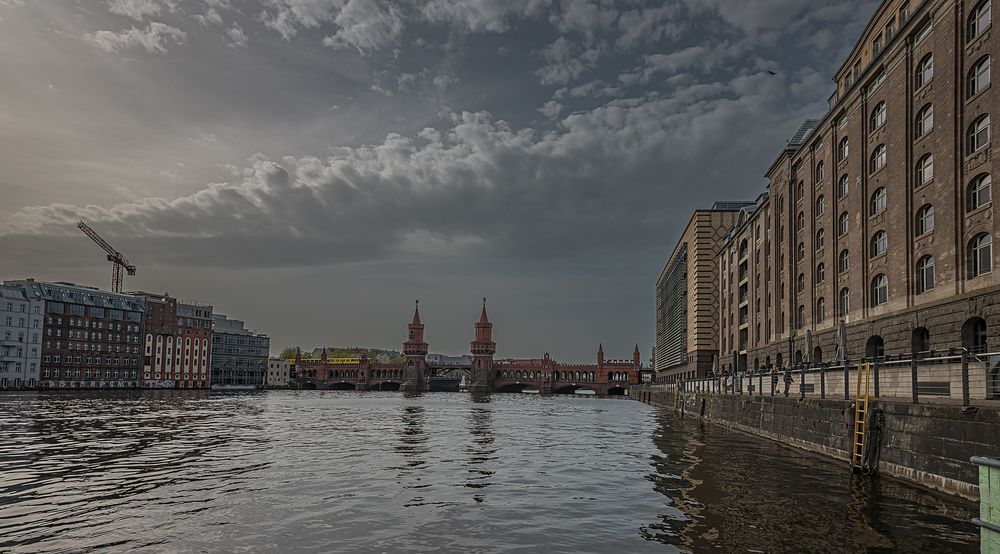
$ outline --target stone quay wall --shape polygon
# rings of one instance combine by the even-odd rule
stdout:
[[[939,491],[971,499],[979,497],[977,467],[969,461],[972,456],[1000,457],[1000,406],[964,407],[958,404],[915,404],[903,402],[873,400],[870,407],[883,413],[883,424],[880,439],[878,472]],[[854,424],[854,402],[834,399],[795,398],[684,392],[679,398],[677,409],[687,417],[699,417],[707,421],[841,461],[849,472]],[[675,399],[673,390],[631,390],[630,398],[668,409],[674,409]]]

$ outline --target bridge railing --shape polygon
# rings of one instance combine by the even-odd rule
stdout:
[[[903,357],[883,357],[846,364],[821,364],[813,366],[801,366],[793,369],[746,371],[665,383],[631,385],[631,389],[672,392],[678,388],[683,392],[762,396],[778,396],[808,398],[853,399],[860,364],[871,363],[869,390],[873,397],[905,399],[913,403],[961,401],[966,406],[974,400],[1000,400],[1000,352],[974,354],[963,350]]]

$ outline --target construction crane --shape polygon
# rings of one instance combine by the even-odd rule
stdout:
[[[95,231],[84,222],[80,221],[77,226],[80,229],[107,253],[107,260],[113,263],[112,291],[116,293],[121,293],[123,281],[123,270],[130,276],[136,275],[136,266],[132,264],[125,258],[123,254],[116,250]]]

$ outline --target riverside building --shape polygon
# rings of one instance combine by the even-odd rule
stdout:
[[[246,329],[243,321],[231,319],[221,314],[213,314],[213,343],[210,354],[211,364],[211,388],[230,388],[245,389],[265,387],[269,353],[269,336]]]
[[[140,342],[145,304],[141,298],[68,283],[37,282],[29,279],[21,281],[9,281],[4,284],[20,288],[32,301],[44,303],[41,334],[40,385],[45,387],[98,388],[139,387],[141,365]]]
[[[41,360],[44,302],[39,298],[29,295],[26,287],[15,285],[11,286],[3,285],[0,289],[0,389],[30,387],[37,387]]]
[[[768,187],[755,204],[741,211],[718,256],[721,369],[748,369],[828,362],[836,357],[840,322],[844,322],[848,360],[962,347],[973,353],[995,351],[1000,344],[1000,282],[993,203],[1000,199],[992,181],[1000,169],[998,143],[992,140],[992,122],[1000,108],[1000,88],[991,87],[991,66],[1000,54],[1000,39],[992,29],[992,0],[883,1],[835,77],[836,88],[823,119],[805,122],[767,171]]]
[[[704,376],[712,367],[713,361],[719,353],[719,277],[718,256],[724,240],[736,221],[738,212],[752,202],[716,202],[711,209],[695,211],[673,250],[656,283],[656,341],[654,353],[654,367],[657,381]]]
[[[210,384],[210,356],[212,341],[212,307],[205,304],[178,300],[166,294],[162,295],[142,292],[130,293],[144,299],[147,309],[145,314],[143,336],[144,346],[143,369],[143,386],[155,388],[208,388]]]

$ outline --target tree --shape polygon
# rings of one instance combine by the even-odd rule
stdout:
[[[296,354],[298,347],[286,347],[280,352],[279,358],[283,360],[295,360]]]

